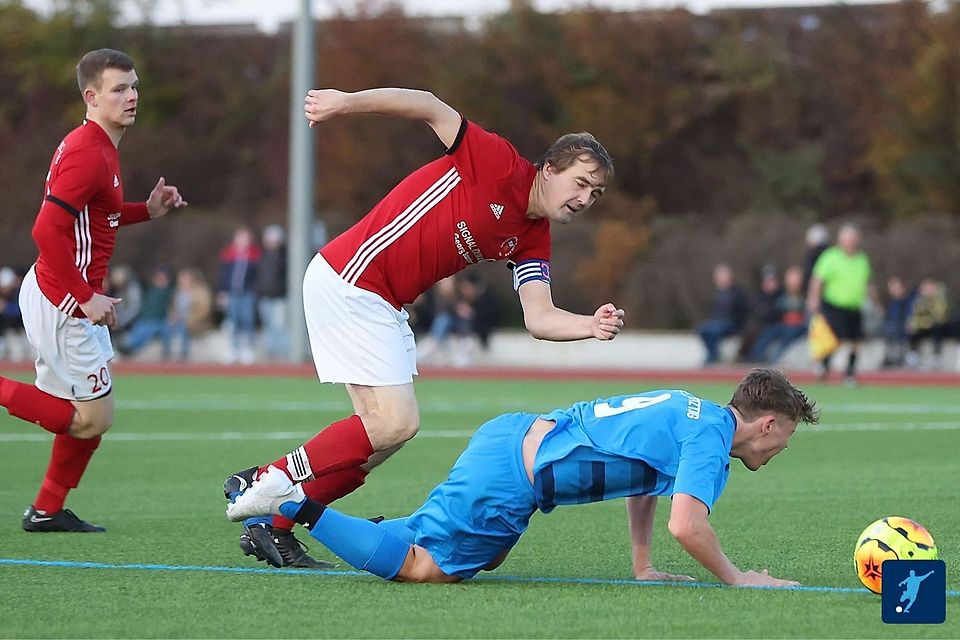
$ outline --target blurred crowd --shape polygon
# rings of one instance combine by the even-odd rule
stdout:
[[[218,326],[229,339],[219,358],[222,362],[248,364],[288,359],[286,245],[285,230],[273,223],[262,230],[258,241],[251,227],[237,227],[229,243],[220,251],[217,281],[211,284],[199,269],[157,265],[143,275],[124,263],[110,268],[105,293],[122,300],[116,306],[118,323],[112,334],[116,351],[123,357],[132,357],[157,342],[162,360],[190,360],[192,342]],[[694,328],[706,350],[706,366],[725,361],[774,365],[806,335],[811,313],[810,288],[816,263],[831,244],[828,228],[818,223],[807,230],[805,262],[780,269],[766,264],[755,277],[755,290],[743,287],[731,266],[718,263],[713,269],[713,296],[708,316]],[[912,284],[893,274],[881,289],[870,284],[859,310],[863,338],[882,338],[884,349],[883,367],[931,370],[960,368],[960,344],[955,354],[945,352],[946,342],[960,339],[960,303],[940,280],[931,276]],[[407,308],[417,340],[419,361],[430,365],[467,366],[474,363],[489,346],[491,334],[501,321],[499,300],[483,279],[471,272],[444,279]],[[0,267],[0,361],[33,358],[23,332],[17,296],[23,272],[7,265]],[[859,252],[859,236],[853,235],[852,253]],[[732,337],[737,349],[720,347]]]
[[[191,267],[174,270],[165,264],[159,264],[142,274],[126,264],[112,265],[104,284],[105,293],[120,300],[115,306],[117,322],[111,333],[115,351],[122,357],[133,357],[154,343],[160,344],[160,357],[165,360],[190,360],[193,341],[219,326],[230,336],[229,347],[219,356],[224,362],[252,364],[256,359],[279,360],[287,358],[286,295],[286,254],[284,229],[278,225],[269,225],[262,231],[262,245],[255,244],[252,230],[247,227],[237,228],[231,241],[219,254],[218,280],[212,285],[199,269]],[[17,301],[22,274],[8,266],[0,269],[0,307],[3,313],[3,345],[0,349],[0,359],[19,360],[29,356]]]
[[[728,264],[716,264],[713,270],[713,299],[707,318],[695,327],[706,351],[705,365],[722,362],[721,343],[730,338],[736,338],[737,350],[729,359],[745,363],[776,364],[797,341],[806,337],[812,308],[819,308],[821,291],[810,292],[815,266],[831,245],[841,249],[846,242],[850,256],[864,255],[859,246],[859,233],[850,224],[841,228],[836,246],[831,244],[828,229],[821,223],[808,228],[806,239],[807,250],[803,264],[790,265],[781,272],[773,265],[764,265],[756,278],[759,283],[752,294],[739,284],[733,269]],[[856,305],[859,336],[865,338],[882,338],[884,350],[882,367],[932,370],[960,368],[960,344],[954,357],[944,352],[944,343],[949,339],[960,339],[960,299],[953,298],[943,282],[935,277],[925,278],[916,283],[908,283],[898,275],[888,277],[882,292],[869,281],[864,288],[865,294]]]
[[[410,315],[409,322],[417,338],[418,360],[426,364],[462,367],[475,363],[481,353],[488,348],[491,334],[500,321],[498,299],[483,280],[474,274],[460,274],[441,280],[432,288],[420,296],[407,310]]]
[[[158,344],[160,359],[190,361],[192,343],[218,327],[228,339],[225,348],[215,356],[225,363],[279,362],[288,359],[286,235],[283,226],[272,224],[263,228],[258,242],[253,230],[245,225],[235,230],[229,243],[219,253],[217,280],[212,284],[197,267],[175,269],[160,263],[143,274],[127,264],[112,265],[105,281],[105,293],[121,301],[116,304],[117,326],[112,329],[113,346],[120,357],[135,357],[153,344]],[[499,320],[497,299],[480,278],[470,275],[447,278],[422,296],[407,310],[420,344],[421,360],[427,363],[460,366],[472,364],[489,343],[490,334]],[[24,272],[6,265],[0,268],[0,359],[17,361],[34,358],[25,339],[18,301],[19,290]]]

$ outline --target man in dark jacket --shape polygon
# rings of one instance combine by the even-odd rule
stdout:
[[[714,291],[710,317],[699,325],[696,329],[702,340],[707,352],[705,366],[719,362],[719,346],[722,339],[740,332],[747,314],[748,306],[744,293],[734,282],[733,274],[728,264],[720,264],[715,266],[713,271]]]
[[[258,297],[257,306],[262,326],[264,351],[267,358],[271,360],[282,360],[288,356],[287,319],[287,256],[284,230],[280,225],[272,224],[264,229],[262,236],[263,249],[257,272],[257,276],[255,289]]]

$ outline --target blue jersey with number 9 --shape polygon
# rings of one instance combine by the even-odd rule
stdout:
[[[672,495],[680,492],[695,497],[711,509],[725,486],[729,473],[729,457],[736,421],[731,410],[679,390],[661,390],[578,403],[567,409],[557,410],[540,417],[556,422],[556,427],[546,434],[534,460],[534,486],[537,503],[542,512],[550,512],[557,504],[574,504],[635,495]]]

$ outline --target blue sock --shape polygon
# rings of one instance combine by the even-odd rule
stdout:
[[[279,510],[282,516],[295,521],[305,526],[309,529],[314,525],[326,506],[308,499],[304,499],[299,502],[288,501],[281,504]],[[310,511],[311,513],[301,513],[301,511]]]
[[[397,575],[410,549],[411,544],[391,531],[397,528],[392,524],[388,527],[360,518],[345,515],[327,507],[310,531],[311,536],[321,542],[334,553],[352,566],[389,580]]]
[[[406,524],[409,516],[405,517],[381,521],[378,526],[385,528],[393,534],[408,544],[412,545],[415,541],[415,533],[413,529],[409,528]]]

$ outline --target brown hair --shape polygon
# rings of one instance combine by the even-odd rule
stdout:
[[[790,383],[781,370],[756,368],[745,376],[736,389],[729,404],[738,411],[748,421],[755,419],[764,413],[769,412],[781,415],[799,423],[816,424],[819,420],[819,412],[814,403],[799,389]]]
[[[89,85],[99,90],[101,86],[103,70],[110,68],[115,68],[127,72],[133,70],[134,64],[133,59],[121,51],[105,48],[88,52],[81,59],[77,65],[77,79],[79,87],[82,93]]]
[[[579,159],[585,156],[599,165],[599,170],[603,171],[607,180],[612,178],[614,171],[613,159],[600,142],[591,134],[586,132],[564,134],[553,144],[536,164],[537,168],[541,169],[548,163],[556,169],[561,172],[572,166]]]

